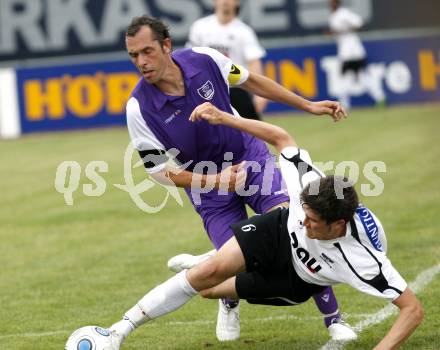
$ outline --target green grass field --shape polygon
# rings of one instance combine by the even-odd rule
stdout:
[[[107,326],[120,319],[123,313],[150,289],[173,274],[166,269],[167,258],[184,251],[200,253],[211,248],[200,220],[185,197],[181,208],[172,197],[158,214],[145,214],[136,207],[127,193],[112,185],[123,183],[123,155],[128,143],[127,131],[122,128],[28,136],[18,140],[0,142],[0,240],[0,349],[62,349],[69,334],[77,328],[91,324]],[[413,281],[423,270],[440,263],[440,210],[439,159],[440,105],[421,105],[378,110],[374,109],[356,110],[345,122],[336,124],[327,119],[288,115],[266,119],[287,129],[303,148],[307,148],[315,161],[356,161],[362,169],[369,160],[384,161],[388,170],[382,175],[385,186],[383,194],[377,197],[363,197],[363,201],[379,216],[387,231],[389,256],[406,281]],[[310,302],[296,307],[282,308],[255,306],[242,303],[242,337],[238,342],[223,344],[215,339],[216,302],[196,297],[182,309],[144,326],[128,338],[123,349],[189,349],[318,349],[327,342],[328,336],[314,303]],[[440,308],[439,303],[440,275],[418,294],[426,313],[424,323],[401,349],[440,349]],[[382,308],[387,302],[361,294],[346,286],[336,286],[335,290],[342,310],[348,322],[354,325]],[[56,167],[65,160],[77,161],[82,167],[80,186],[73,195],[74,206],[67,206],[62,195],[54,189]],[[101,197],[88,197],[82,193],[82,185],[91,182],[84,175],[85,166],[92,160],[103,160],[109,164],[109,172],[102,175],[108,185]],[[356,343],[348,345],[344,349],[370,349],[382,338],[396,316],[363,331]],[[155,187],[142,196],[151,205],[162,202],[165,191]],[[143,178],[143,169],[134,170],[138,182]],[[361,175],[358,185],[369,182]]]

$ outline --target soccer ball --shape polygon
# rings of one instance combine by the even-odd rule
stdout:
[[[81,328],[77,330],[69,337],[65,346],[65,350],[113,350],[114,348],[111,341],[111,336],[109,330],[96,326],[87,326]]]

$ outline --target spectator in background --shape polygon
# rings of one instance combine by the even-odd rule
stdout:
[[[256,35],[252,28],[246,24],[237,17],[240,9],[240,0],[214,0],[214,14],[201,18],[193,23],[190,29],[187,46],[192,47],[210,47],[215,49],[227,56],[235,63],[240,65],[255,73],[262,74],[263,70],[261,59],[266,53],[264,49],[259,43]],[[268,101],[262,97],[250,95],[246,90],[236,87],[230,89],[230,97],[232,106],[238,111],[240,115],[247,118],[261,120],[261,114],[267,105]]]
[[[351,10],[345,7],[341,6],[341,0],[330,0],[330,5],[332,13],[329,19],[329,27],[332,34],[336,37],[338,58],[340,62],[342,78],[342,85],[339,90],[339,98],[342,105],[347,109],[351,108],[350,97],[354,84],[359,83],[366,90],[373,99],[377,105],[384,105],[386,101],[386,97],[381,84],[376,82],[371,78],[366,69],[367,61],[367,53],[356,31],[360,29],[363,25],[362,18]]]

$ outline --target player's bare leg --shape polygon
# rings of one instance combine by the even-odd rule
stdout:
[[[200,291],[199,293],[203,298],[214,299],[224,298],[235,299],[239,299],[235,286],[236,276],[234,276],[211,288],[205,289]]]
[[[240,336],[239,307],[239,298],[224,298],[219,300],[219,307],[217,316],[216,331],[216,336],[219,341],[230,341],[237,340]],[[193,267],[208,259],[217,251],[213,250],[200,255],[180,254],[171,258],[167,264],[169,269],[175,272],[179,272],[185,269]]]
[[[219,309],[217,317],[216,332],[217,339],[220,341],[232,341],[238,339],[240,335],[239,308],[239,304],[238,297],[226,294],[224,294],[229,296],[226,298],[219,299]],[[236,270],[236,273],[244,271],[245,262],[241,251],[234,236],[230,240],[223,245],[216,256],[211,260],[219,259],[215,266],[220,266],[225,262],[220,259],[224,259],[223,252],[224,250],[228,251],[228,259],[231,259],[231,256],[235,256],[234,260],[237,259],[234,263],[239,265],[241,270]],[[231,244],[236,250],[235,254],[231,252]],[[192,270],[190,270],[190,274],[195,270],[197,273],[197,266]],[[191,279],[191,275],[189,275],[189,279]],[[232,269],[229,267],[228,271]]]
[[[357,335],[343,319],[339,311],[336,297],[331,286],[313,296],[316,305],[323,316],[324,323],[329,332],[329,336],[334,340],[343,341],[348,341],[356,339]],[[240,331],[239,318],[239,299],[238,298],[227,298],[219,301],[219,308],[216,333],[217,337],[220,341],[231,340],[235,340],[239,338]],[[194,266],[204,261],[214,254],[215,250],[201,255],[195,256],[188,254],[181,254],[169,260],[168,265],[170,269],[177,271]],[[266,211],[269,212],[278,208],[289,208],[289,202],[282,202]],[[171,268],[170,265],[174,266]]]
[[[182,271],[150,291],[135,305],[129,310],[125,314],[122,320],[109,327],[114,341],[114,349],[119,349],[120,345],[130,333],[142,324],[176,310],[182,306],[200,291],[211,288],[245,270],[245,261],[241,250],[235,237],[231,237],[213,257],[189,270]]]

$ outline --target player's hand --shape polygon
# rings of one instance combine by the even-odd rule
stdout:
[[[340,103],[335,101],[323,100],[325,101],[311,102],[310,110],[309,110],[312,114],[319,115],[328,115],[332,117],[333,121],[337,122],[347,117],[347,113]]]
[[[211,124],[221,124],[224,117],[226,113],[220,110],[209,102],[205,102],[194,109],[189,118],[190,121],[194,122],[202,120],[206,120]]]
[[[247,176],[247,172],[244,167],[245,163],[244,161],[240,163],[226,168],[221,172],[217,176],[216,187],[217,189],[229,192],[235,192],[237,189],[244,188]]]

